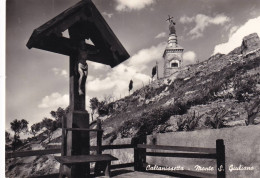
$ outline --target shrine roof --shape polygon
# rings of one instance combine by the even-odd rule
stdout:
[[[35,48],[70,56],[76,53],[78,48],[78,39],[90,39],[94,45],[90,44],[85,44],[87,50],[95,50],[99,51],[98,54],[89,54],[88,60],[108,65],[112,67],[116,66],[130,57],[128,53],[123,46],[104,19],[100,13],[91,0],[83,0],[78,3],[64,11],[55,17],[34,30],[27,44],[28,49]],[[70,38],[66,38],[61,34],[66,30],[68,30]]]

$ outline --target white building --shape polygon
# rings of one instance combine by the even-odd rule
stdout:
[[[164,77],[168,77],[174,73],[178,71],[179,71],[182,66],[183,60],[183,50],[185,49],[178,45],[177,37],[175,28],[175,24],[172,19],[170,22],[169,28],[170,34],[169,33],[168,43],[165,50],[163,55],[164,61]]]

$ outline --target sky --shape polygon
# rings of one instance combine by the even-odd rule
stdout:
[[[151,79],[152,68],[158,60],[159,64],[159,76],[162,77],[163,54],[169,34],[167,19],[169,15],[174,17],[179,44],[184,48],[184,65],[190,64],[208,59],[212,55],[219,53],[226,54],[236,47],[241,46],[241,41],[244,36],[254,32],[260,34],[260,0],[254,0],[108,0],[92,0],[109,25],[130,55],[129,59],[114,68],[105,65],[89,62],[89,72],[86,89],[87,96],[86,101],[88,112],[89,100],[96,96],[100,101],[110,95],[115,100],[128,95],[128,85],[131,78],[134,83],[134,91],[149,83]],[[15,119],[27,119],[30,125],[40,121],[45,117],[50,117],[50,111],[55,110],[59,107],[67,107],[69,103],[69,80],[68,76],[69,62],[69,57],[33,48],[29,50],[26,45],[34,29],[38,27],[68,8],[77,3],[79,0],[6,0],[6,93],[6,116],[6,130],[10,129],[10,122]]]

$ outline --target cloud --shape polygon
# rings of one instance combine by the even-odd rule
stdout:
[[[103,15],[109,17],[107,18],[112,18],[113,14],[113,13],[102,12]]]
[[[234,26],[230,28],[229,33],[229,37],[230,37],[237,31],[239,27],[238,26]]]
[[[91,99],[87,94],[85,97],[85,108],[86,110],[90,110],[90,99]]]
[[[139,70],[141,71],[147,68],[147,64],[151,62],[155,62],[157,60],[161,60],[162,58],[163,51],[164,51],[166,46],[166,42],[161,42],[163,43],[160,43],[156,46],[151,46],[150,48],[142,49],[139,51],[128,60],[129,61],[128,65],[138,67]]]
[[[119,11],[124,11],[139,10],[143,9],[143,8],[152,4],[155,3],[155,0],[115,0],[117,4],[116,6],[116,10]]]
[[[223,25],[231,20],[230,19],[230,18],[222,14],[219,14],[214,17],[212,17],[202,14],[198,14],[194,17],[191,17],[183,16],[180,18],[180,22],[184,24],[187,23],[195,22],[195,27],[189,31],[188,35],[191,35],[191,38],[194,39],[198,38],[203,36],[203,31],[204,33],[205,28],[211,25]]]
[[[95,77],[91,75],[88,75],[87,78],[88,82],[90,80],[93,80]]]
[[[196,62],[196,53],[193,51],[188,51],[184,53],[183,56],[183,64],[185,65],[192,64]]]
[[[180,22],[184,24],[186,23],[190,23],[194,21],[195,18],[193,17],[182,16],[181,18],[180,16]]]
[[[118,98],[120,95],[124,96],[128,93],[128,89],[129,81],[132,79],[134,83],[134,90],[141,88],[144,84],[148,84],[148,83],[151,78],[151,76],[144,74],[145,70],[149,67],[151,63],[155,62],[157,60],[162,60],[162,55],[164,50],[166,46],[165,42],[157,44],[158,45],[143,49],[140,50],[135,54],[126,62],[119,65],[112,69],[107,69],[106,75],[94,79],[88,82],[87,87],[87,92],[104,93],[111,94]]]
[[[165,32],[163,32],[159,33],[159,34],[154,37],[156,38],[162,38],[167,36]]]
[[[38,106],[40,108],[52,108],[63,107],[67,107],[69,104],[69,95],[67,94],[61,95],[60,93],[56,92],[54,93],[50,94],[52,95],[46,96],[44,97],[41,102]]]
[[[113,91],[113,96],[114,94],[117,98],[118,97],[122,94],[122,96],[126,93],[128,92],[128,88],[129,82],[132,79],[134,82],[134,89],[136,89],[142,86],[142,82],[147,83],[149,82],[150,76],[141,73],[137,71],[134,67],[130,67],[124,64],[120,64],[108,73],[106,77],[102,79],[101,78],[97,78],[92,81],[88,82],[87,89],[87,91],[98,92],[109,91]]]
[[[110,66],[95,62],[87,61],[89,62],[87,62],[89,66],[90,64],[89,68],[93,69],[92,68],[95,70],[102,70],[100,69],[105,70],[106,70],[110,68]]]
[[[230,36],[228,40],[229,41],[225,43],[219,44],[215,46],[213,54],[219,53],[226,54],[233,50],[235,48],[241,45],[243,37],[252,33],[258,33],[258,36],[260,36],[260,25],[257,24],[260,24],[260,15],[259,17],[252,19],[248,20],[245,24],[241,26],[237,29],[236,30],[232,29],[232,28],[230,29],[234,31],[233,32]],[[234,28],[236,28],[235,26]]]
[[[68,78],[68,72],[64,69],[56,68],[52,68],[52,70],[56,76],[61,76],[67,78]]]

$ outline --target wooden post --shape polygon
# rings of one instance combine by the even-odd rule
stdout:
[[[95,167],[94,172],[95,176],[97,176],[101,174],[101,170],[102,172],[104,167],[105,169],[105,173],[106,177],[107,175],[110,171],[110,165],[107,164],[109,163],[103,163],[97,162],[96,164],[95,162]],[[102,154],[102,139],[103,131],[97,131],[97,155],[100,154]],[[101,120],[99,119],[97,119],[97,125],[96,129],[102,129]]]
[[[225,147],[223,139],[220,139],[216,140],[216,147],[217,163],[217,178],[224,178],[226,177],[225,172]]]
[[[62,143],[61,152],[61,156],[65,156],[66,154],[66,148],[67,142],[66,144],[67,138],[67,136],[65,128],[66,128],[66,118],[64,115],[62,118]]]
[[[111,161],[107,161],[109,162],[106,162],[105,173],[104,173],[106,177],[109,177],[110,178],[111,174],[110,176],[110,171]]]
[[[66,124],[67,128],[89,128],[89,115],[85,108],[85,87],[83,88],[83,93],[81,96],[79,93],[79,75],[78,71],[79,59],[76,53],[70,56],[70,111],[66,117]],[[81,155],[90,155],[90,143],[89,132],[70,131],[67,135],[66,146],[66,156]],[[82,178],[88,176],[90,172],[90,168],[89,163],[79,165],[74,165],[69,168],[66,172],[68,172],[68,177],[77,178]],[[82,40],[83,40],[77,31],[77,25],[68,28],[70,38],[74,43],[79,45]],[[85,86],[85,83],[83,85]]]
[[[146,149],[144,148],[138,148],[137,145],[140,144],[146,144],[147,142],[147,138],[145,135],[144,137],[134,138],[132,139],[132,143],[134,146],[134,170],[137,171],[145,171],[145,168],[143,167],[143,163],[146,163]]]
[[[102,138],[103,132],[102,131],[98,131],[97,134],[97,154],[102,154]],[[97,129],[102,129],[101,122],[101,120],[99,119],[97,119]]]
[[[61,152],[61,156],[63,156],[67,155],[67,134],[65,129],[66,127],[66,118],[64,115],[62,118],[62,139]],[[64,173],[65,175],[65,165],[62,165],[61,163],[59,170],[59,178],[62,178],[63,176]]]

